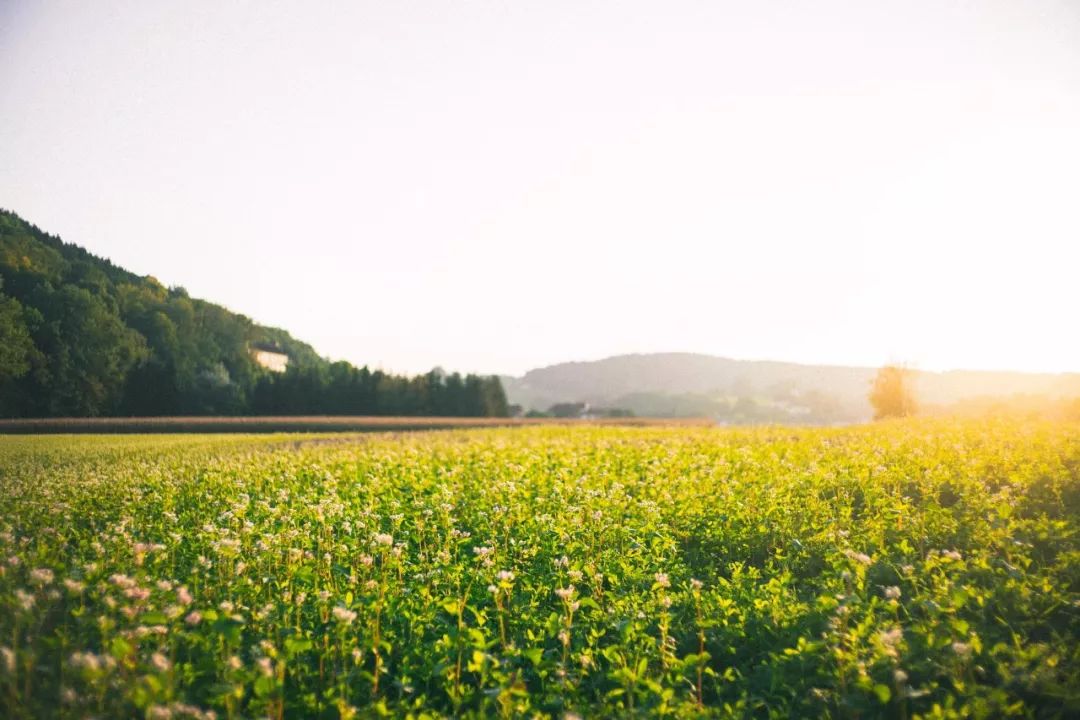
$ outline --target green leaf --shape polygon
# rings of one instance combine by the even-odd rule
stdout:
[[[287,656],[291,658],[312,648],[313,644],[309,638],[292,637],[285,640],[284,647]]]
[[[118,660],[121,660],[127,657],[132,651],[132,646],[123,638],[118,636],[113,638],[110,644],[110,652],[113,657]]]
[[[262,675],[254,682],[254,692],[257,697],[264,698],[273,693],[276,687],[275,679],[271,676]]]

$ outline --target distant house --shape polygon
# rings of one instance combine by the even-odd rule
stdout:
[[[272,372],[283,373],[286,371],[289,360],[289,356],[276,346],[264,344],[257,344],[251,346],[250,350],[256,363],[262,367]]]

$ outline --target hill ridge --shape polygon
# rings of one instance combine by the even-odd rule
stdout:
[[[506,415],[505,395],[497,378],[436,373],[413,377],[397,376],[340,361],[331,362],[285,330],[256,323],[249,317],[209,301],[190,297],[182,287],[165,287],[151,274],[140,276],[78,245],[49,234],[9,210],[0,210],[0,417],[319,414],[342,415]],[[256,358],[253,348],[273,347],[286,358]]]
[[[734,421],[860,422],[870,419],[871,411],[866,395],[877,368],[857,365],[814,364],[783,360],[745,360],[703,353],[681,351],[614,355],[596,360],[562,362],[532,369],[522,375],[502,377],[510,402],[538,410],[555,404],[581,402],[595,406],[623,408],[638,414],[683,416],[706,415]],[[1080,395],[1080,373],[1037,373],[1016,371],[972,370],[925,371],[913,370],[924,403],[934,406],[947,405],[979,398],[1029,394],[1062,397]]]

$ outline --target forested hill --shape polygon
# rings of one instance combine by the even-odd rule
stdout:
[[[283,330],[263,326],[211,302],[192,298],[181,288],[167,288],[151,276],[140,277],[41,230],[11,212],[0,210],[0,417],[26,417],[124,415],[323,414],[480,416],[507,414],[506,399],[499,378],[433,373],[409,378],[325,360],[314,349]],[[253,351],[261,347],[289,356],[285,373],[272,373],[255,362]]]

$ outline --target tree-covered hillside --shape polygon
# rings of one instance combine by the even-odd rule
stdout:
[[[410,378],[328,361],[283,330],[261,326],[216,304],[192,298],[181,288],[167,288],[152,277],[140,277],[46,233],[10,212],[0,210],[0,415],[10,417],[129,415],[289,414],[450,415],[469,416],[506,415],[506,399],[498,378],[435,373]],[[267,372],[252,357],[253,347],[270,347],[289,356],[287,372]]]

